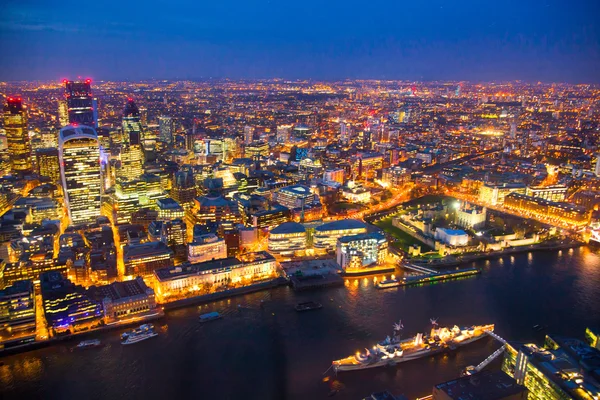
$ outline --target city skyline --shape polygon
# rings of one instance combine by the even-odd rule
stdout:
[[[6,399],[137,398],[285,399],[396,400],[600,400],[600,75],[600,5],[577,0],[515,1],[485,4],[475,0],[282,2],[269,0],[205,2],[132,1],[119,4],[6,0],[0,7],[0,226],[0,391]]]
[[[8,2],[1,6],[6,17],[0,28],[0,44],[11,57],[0,62],[0,80],[59,79],[68,76],[89,76],[95,79],[113,80],[233,78],[269,78],[334,80],[341,79],[376,79],[501,81],[512,80],[581,83],[600,83],[600,38],[597,17],[600,5],[590,2],[548,1],[544,3],[508,1],[501,6],[465,0],[451,3],[436,0],[425,4],[401,2],[390,4],[375,2],[368,5],[358,2],[330,3],[324,6],[313,0],[294,5],[265,2],[248,3],[231,0],[217,3],[181,3],[175,6],[149,2],[98,6],[92,3],[29,4]]]

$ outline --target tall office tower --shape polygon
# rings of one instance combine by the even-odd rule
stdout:
[[[125,144],[136,145],[141,145],[143,138],[143,130],[139,110],[132,98],[129,97],[124,109],[122,123],[123,137],[123,141]]]
[[[455,95],[456,97],[460,97],[461,96],[461,92],[462,84],[458,84],[455,91]]]
[[[143,153],[140,145],[124,145],[121,148],[120,156],[121,162],[120,166],[116,171],[116,178],[119,180],[134,180],[139,178],[143,173]]]
[[[100,166],[100,152],[97,134],[94,128],[87,126],[74,126],[70,125],[60,129],[59,140],[59,156],[61,172],[61,177],[69,219],[72,225],[93,223],[100,214],[101,177]]]
[[[340,125],[340,140],[343,141],[347,141],[349,137],[349,134],[347,125],[345,122],[341,122]]]
[[[23,106],[22,101],[20,97],[8,97],[4,109],[4,127],[6,132],[7,144],[11,168],[12,172],[17,173],[27,172],[32,170],[31,149],[31,144],[28,133],[27,127],[28,117],[26,107]]]
[[[67,105],[66,100],[62,99],[58,99],[58,120],[61,128],[62,127],[68,125],[69,123],[68,109]]]
[[[69,124],[74,125],[86,125],[97,129],[97,110],[95,110],[94,105],[98,102],[92,97],[91,84],[91,79],[87,79],[84,81],[72,81],[64,80],[65,88],[65,96],[67,107]]]
[[[173,135],[174,127],[173,118],[168,116],[159,116],[159,140],[166,143],[171,144],[173,141]]]
[[[244,144],[251,144],[254,139],[254,134],[255,128],[251,126],[245,126],[244,129]]]
[[[147,108],[142,106],[142,107],[139,108],[140,120],[141,123],[143,127],[147,127],[148,125],[148,112]]]
[[[285,143],[290,140],[290,136],[292,125],[278,125],[277,128],[276,136],[277,142],[281,143]]]
[[[36,161],[39,175],[44,176],[51,178],[53,183],[60,184],[61,177],[60,174],[60,169],[59,152],[57,148],[42,148],[37,150],[36,151]]]
[[[515,121],[512,121],[510,124],[510,137],[511,139],[515,139],[516,137],[517,129],[517,125]]]
[[[596,155],[597,159],[596,160],[595,171],[595,175],[598,177],[600,177],[600,153],[597,153]]]
[[[143,139],[142,126],[140,120],[139,111],[133,100],[129,97],[124,110],[122,123],[123,133],[123,139],[121,145],[121,150],[120,154],[121,162],[120,168],[117,170],[116,177],[120,180],[133,180],[139,178],[143,172],[143,153],[141,145]]]

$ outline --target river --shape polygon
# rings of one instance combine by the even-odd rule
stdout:
[[[4,357],[0,369],[0,390],[3,399],[119,399],[327,399],[332,381],[340,390],[333,399],[360,399],[375,391],[387,390],[413,398],[430,393],[434,384],[455,378],[466,365],[478,363],[501,345],[489,337],[448,354],[403,363],[396,367],[344,373],[323,383],[323,375],[333,359],[341,358],[369,346],[391,334],[392,323],[402,319],[405,336],[430,328],[429,319],[435,316],[441,326],[496,323],[496,333],[508,340],[541,342],[545,333],[532,330],[535,324],[548,325],[549,332],[582,338],[586,327],[600,322],[600,252],[584,247],[577,249],[523,254],[474,263],[485,268],[479,276],[416,287],[375,290],[372,278],[348,279],[345,287],[298,293],[287,287],[242,296],[209,304],[172,311],[156,324],[159,337],[131,346],[119,345],[119,331],[102,332],[95,335],[105,343],[105,347],[77,352],[69,351],[78,341],[61,343],[42,349]],[[308,300],[320,301],[324,307],[318,311],[298,313],[292,308],[296,303]],[[225,319],[200,325],[197,315],[210,311],[223,312]],[[237,304],[252,307],[238,312]],[[258,307],[262,299],[265,307]]]

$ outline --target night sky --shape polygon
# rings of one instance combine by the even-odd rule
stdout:
[[[100,80],[164,78],[195,79],[214,77],[245,78],[303,78],[326,79],[357,78],[494,81],[519,79],[529,81],[600,82],[600,0],[410,0],[383,1],[327,0],[217,0],[213,1],[103,0],[0,0],[0,80],[22,80],[74,78],[84,76]]]

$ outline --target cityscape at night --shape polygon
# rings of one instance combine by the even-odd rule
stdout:
[[[365,20],[365,32],[348,28],[355,45],[336,46],[341,38],[319,25],[320,17],[293,18],[279,38],[241,18],[245,12],[259,24],[263,16],[250,6],[230,1],[201,10],[219,13],[213,22],[183,18],[186,10],[140,11],[139,17],[166,22],[181,14],[181,24],[167,32],[84,5],[79,12],[97,11],[104,28],[88,33],[78,21],[69,25],[45,6],[7,4],[0,30],[2,51],[21,60],[0,60],[0,393],[4,399],[141,398],[439,400],[600,400],[600,39],[596,5],[551,1],[540,10],[526,3],[500,33],[504,10],[481,26],[479,3],[462,0],[455,7],[436,0],[430,5],[406,5],[405,11],[430,12],[431,19],[418,26],[407,20],[403,31]],[[67,36],[72,50],[96,42],[102,57],[50,51]],[[550,28],[533,21],[544,41],[524,27],[534,10],[551,22],[563,17],[562,27]],[[459,34],[449,21],[460,11],[473,18]],[[273,4],[267,15],[276,19],[293,9]],[[154,44],[165,52],[148,59],[140,53]],[[361,15],[323,6],[323,15]],[[293,57],[279,47],[283,41],[298,51]],[[127,67],[117,63],[133,45]],[[236,8],[227,21],[225,3]],[[556,36],[566,37],[553,47],[547,44]],[[462,36],[479,37],[482,43],[470,42]],[[505,62],[492,60],[504,50]],[[228,54],[242,46],[238,59]],[[314,23],[315,33],[301,34]],[[402,57],[390,48],[405,48]]]

